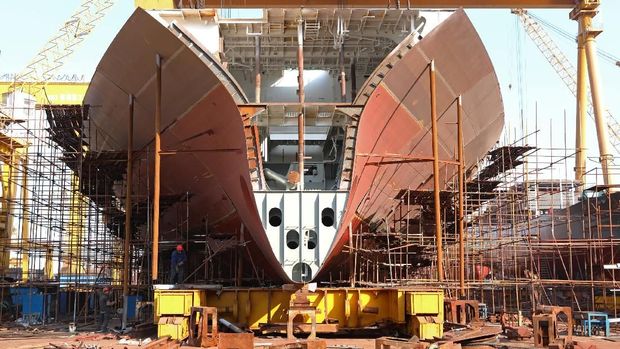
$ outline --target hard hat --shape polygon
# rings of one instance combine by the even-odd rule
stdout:
[[[178,246],[177,244],[176,250],[179,251],[183,251],[183,247],[180,243]]]

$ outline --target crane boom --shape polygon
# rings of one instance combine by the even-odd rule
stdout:
[[[74,53],[78,45],[82,43],[113,4],[115,0],[83,0],[78,9],[62,26],[59,30],[43,47],[26,67],[23,71],[17,74],[13,83],[9,88],[9,91],[13,91],[18,90],[26,92],[32,95],[37,95],[45,84],[51,80],[60,67],[62,67],[68,57]]]
[[[517,15],[520,19],[526,32],[531,39],[559,76],[564,83],[575,96],[577,95],[577,70],[541,25],[530,15],[523,9],[513,9],[512,13]],[[607,125],[611,134],[610,141],[617,154],[620,153],[620,125],[607,109],[606,112]],[[588,107],[587,112],[590,117],[594,119],[591,97],[588,93]]]

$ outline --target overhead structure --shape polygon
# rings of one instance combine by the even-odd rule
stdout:
[[[25,92],[36,97],[47,81],[51,80],[58,69],[62,67],[68,58],[74,53],[77,48],[86,38],[105,15],[108,9],[114,4],[114,0],[83,0],[78,9],[62,26],[59,30],[42,48],[22,72],[17,74],[13,83],[9,88],[9,92],[17,90]]]
[[[321,8],[325,7],[352,8],[448,8],[456,8],[460,7],[467,8],[573,8],[576,0],[495,0],[491,1],[479,0],[354,0],[350,1],[332,0],[238,0],[216,1],[170,0],[135,0],[136,6],[151,9],[194,8],[198,7],[209,8],[297,8],[304,7]]]

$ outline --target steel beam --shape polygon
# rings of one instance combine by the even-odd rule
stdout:
[[[261,74],[260,55],[261,47],[260,36],[255,36],[255,103],[261,103]]]
[[[583,35],[577,35],[578,52],[577,73],[577,80],[576,91],[577,95],[576,104],[576,132],[575,130],[576,140],[575,169],[575,180],[580,183],[584,183],[584,177],[586,169],[586,155],[585,151],[586,145],[586,122],[588,110],[587,85],[588,74],[587,71],[587,62],[585,46],[585,41]],[[579,21],[579,33],[583,33],[582,21]]]
[[[29,281],[30,277],[29,272],[30,242],[29,244],[30,220],[29,194],[28,183],[28,148],[24,147],[21,156],[21,165],[23,174],[21,198],[22,204],[22,225],[21,229],[22,235],[22,281]]]
[[[341,102],[345,102],[346,100],[346,81],[345,64],[344,43],[340,46],[339,51],[339,74],[340,86],[341,98]]]
[[[458,226],[459,242],[459,285],[460,295],[463,299],[465,296],[465,236],[464,221],[465,217],[464,202],[464,182],[465,178],[464,171],[464,154],[463,133],[462,102],[462,96],[457,97],[457,136],[458,158],[459,163],[458,166]]]
[[[353,103],[355,100],[357,93],[356,72],[356,67],[355,60],[354,58],[352,64],[351,62],[350,71],[351,91],[351,102]]]
[[[414,9],[427,8],[548,8],[572,8],[576,5],[574,0],[449,0],[414,0],[410,1],[396,0],[350,0],[346,1],[336,0],[231,0],[223,1],[209,0],[202,2],[201,6],[197,6],[195,1],[188,0],[174,1],[164,1],[154,5],[152,0],[135,0],[136,6],[151,10],[154,6],[160,9],[199,7],[204,8],[298,8],[302,7],[311,8],[382,8],[410,8]]]
[[[302,110],[298,117],[298,162],[299,180],[298,189],[303,192],[304,186],[304,159],[305,161],[304,148],[304,109],[305,97],[303,73],[304,69],[303,40],[303,20],[299,19],[297,28],[298,36],[298,51],[297,55],[298,67],[298,90],[299,100]]]
[[[153,281],[158,280],[158,263],[159,241],[160,188],[161,162],[161,122],[162,100],[162,80],[161,76],[162,64],[162,58],[158,53],[156,56],[156,95],[155,118],[155,138],[154,161],[154,183],[153,206],[153,231],[152,254],[152,273],[151,277]]]
[[[439,179],[440,174],[439,169],[439,158],[438,135],[436,96],[436,74],[434,60],[431,60],[429,67],[430,93],[431,113],[431,122],[432,128],[431,133],[433,161],[433,185],[434,203],[435,225],[437,256],[437,277],[439,281],[444,281],[443,256],[443,241],[441,222],[440,184]]]
[[[124,330],[127,325],[128,306],[130,275],[130,249],[131,233],[132,211],[132,183],[133,177],[132,173],[133,157],[133,133],[134,111],[134,95],[129,96],[128,112],[127,137],[128,135],[127,148],[126,181],[125,212],[125,223],[123,259],[123,305],[122,322],[121,326]]]

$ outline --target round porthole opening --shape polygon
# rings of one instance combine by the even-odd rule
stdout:
[[[275,207],[269,210],[268,219],[270,225],[274,227],[277,227],[281,225],[282,221],[282,211],[278,208]]]
[[[295,230],[289,230],[286,235],[286,243],[287,247],[291,249],[295,249],[299,247],[299,237],[300,239],[299,233]]]
[[[318,240],[318,236],[315,230],[310,230],[308,232],[307,230],[308,242],[307,244],[309,250],[310,248],[311,250],[316,248]]]
[[[334,211],[333,209],[328,207],[329,208],[324,208],[321,213],[321,221],[324,226],[329,227],[333,226],[334,222]]]
[[[311,280],[312,278],[312,271],[309,265],[305,263],[298,263],[293,266],[292,273],[292,277],[293,281],[300,282],[307,282]]]

